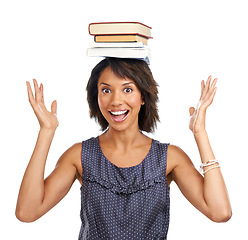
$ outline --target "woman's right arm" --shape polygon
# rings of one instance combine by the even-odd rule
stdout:
[[[29,101],[36,115],[40,125],[40,129],[35,147],[32,155],[24,175],[20,189],[16,209],[16,215],[19,220],[26,222],[30,222],[34,221],[43,215],[59,202],[67,193],[75,180],[77,175],[77,169],[74,163],[80,156],[80,144],[76,144],[66,151],[60,158],[53,172],[45,180],[44,177],[45,166],[47,157],[58,123],[56,114],[57,112],[57,104],[55,100],[51,106],[51,113],[47,110],[44,103],[43,90],[43,85],[38,86],[37,81],[34,79],[35,96],[33,96],[32,90],[29,82],[27,82],[27,86]]]

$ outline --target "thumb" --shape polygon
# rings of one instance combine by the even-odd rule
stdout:
[[[58,101],[54,100],[51,105],[51,112],[55,114],[57,114],[57,102]]]
[[[189,109],[189,113],[191,117],[194,113],[195,112],[195,108],[194,107],[190,107]]]

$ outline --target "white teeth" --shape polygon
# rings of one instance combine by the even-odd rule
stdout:
[[[116,115],[120,115],[124,114],[129,110],[124,110],[126,111],[118,111],[112,112],[111,110],[111,114]]]

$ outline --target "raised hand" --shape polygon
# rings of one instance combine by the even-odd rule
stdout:
[[[51,112],[48,111],[45,105],[44,101],[43,84],[40,84],[40,88],[37,82],[34,78],[33,80],[35,92],[35,98],[34,96],[31,87],[30,83],[27,81],[27,88],[29,101],[39,122],[40,126],[41,129],[45,129],[55,131],[59,124],[57,117],[57,104],[56,100],[52,102],[51,107]]]
[[[195,134],[205,130],[205,123],[206,111],[213,101],[217,89],[215,86],[217,82],[218,79],[216,77],[212,82],[212,76],[209,76],[206,82],[206,85],[204,79],[201,83],[201,96],[196,109],[194,107],[190,107],[189,112],[191,117],[190,120],[189,127],[191,131]]]

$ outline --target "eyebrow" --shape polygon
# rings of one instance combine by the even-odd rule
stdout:
[[[128,83],[124,83],[123,86],[129,85],[130,84],[135,84],[132,82],[126,82]]]
[[[112,86],[106,83],[103,82],[99,84],[99,86],[103,84],[103,85]]]
[[[128,82],[121,85],[124,86],[131,84],[135,84],[132,82]],[[108,84],[103,82],[99,84],[99,86],[103,84],[103,85],[112,86]]]

